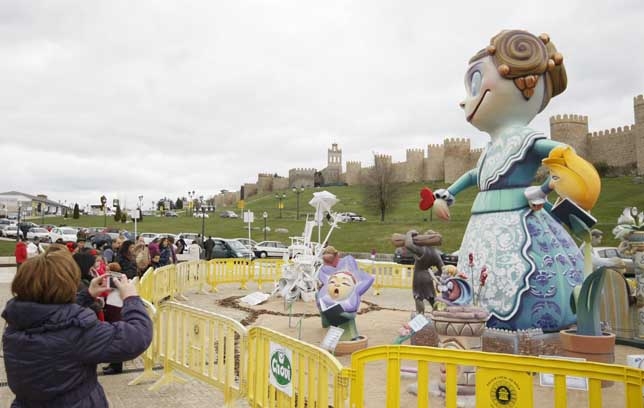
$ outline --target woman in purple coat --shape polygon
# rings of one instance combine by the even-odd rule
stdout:
[[[102,387],[97,380],[97,363],[109,361],[123,361],[132,359],[144,352],[152,341],[152,323],[134,286],[126,277],[114,281],[123,299],[122,320],[115,323],[100,322],[94,312],[87,307],[95,298],[108,289],[108,276],[104,275],[93,279],[88,288],[77,293],[80,280],[79,267],[68,252],[59,250],[46,252],[25,262],[15,276],[11,289],[14,296],[7,304],[1,316],[8,322],[3,335],[4,362],[7,374],[8,385],[16,397],[11,407],[58,407],[62,408],[109,407]]]

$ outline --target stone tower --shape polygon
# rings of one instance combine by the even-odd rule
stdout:
[[[446,183],[454,182],[457,179],[471,168],[469,164],[470,146],[470,139],[451,138],[444,141],[444,158],[453,158],[450,160],[445,160],[444,177]]]
[[[342,173],[342,150],[338,148],[337,143],[333,143],[331,148],[328,151],[328,161],[327,166],[322,172],[324,179],[325,184],[334,184],[340,182],[340,177]]]
[[[346,168],[345,181],[349,186],[357,185],[361,184],[362,180],[361,179],[362,166],[360,161],[348,161],[346,164]]]
[[[588,148],[588,117],[586,116],[571,114],[572,115],[565,114],[550,117],[550,125],[551,139],[567,144],[574,148],[577,154],[585,158],[589,158],[591,154]]]
[[[644,95],[640,94],[634,98],[634,115],[635,125],[632,127],[634,135],[636,152],[637,168],[637,175],[644,175]]]
[[[406,168],[404,180],[406,182],[417,182],[423,180],[424,152],[422,149],[406,149]]]
[[[427,147],[427,158],[425,159],[424,170],[424,180],[433,181],[443,181],[445,176],[444,169],[445,155],[444,144],[429,144]]]

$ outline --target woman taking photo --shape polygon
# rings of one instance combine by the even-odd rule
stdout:
[[[9,387],[16,397],[11,408],[45,406],[74,408],[91,407],[109,407],[102,387],[97,380],[97,364],[106,361],[124,361],[132,359],[144,352],[152,341],[152,323],[134,286],[125,276],[113,280],[123,300],[122,320],[112,324],[98,321],[96,314],[87,307],[104,291],[109,290],[108,275],[93,278],[88,288],[78,292],[81,274],[78,266],[68,251],[54,250],[26,261],[17,272],[11,286],[13,298],[8,301],[2,315],[7,323],[3,336],[3,354]]]

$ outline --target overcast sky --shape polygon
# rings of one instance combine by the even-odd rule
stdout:
[[[466,122],[458,104],[464,96],[463,78],[469,58],[502,29],[522,28],[537,34],[546,32],[564,56],[569,80],[568,90],[554,99],[531,126],[549,133],[548,117],[562,112],[589,115],[590,131],[633,124],[633,97],[644,92],[644,4],[641,0],[505,2],[485,1],[318,1],[288,0],[260,1],[130,1],[1,0],[0,5],[0,190],[47,194],[53,200],[96,204],[101,194],[132,202],[143,193],[145,208],[164,195],[175,199],[191,190],[208,197],[222,189],[237,190],[242,183],[256,181],[258,171],[287,176],[291,167],[326,167],[326,149],[336,142],[343,151],[343,161],[358,160],[366,166],[372,163],[373,153],[392,154],[394,162],[404,160],[406,147],[421,148],[449,137],[470,137],[474,147],[482,147],[488,138]]]

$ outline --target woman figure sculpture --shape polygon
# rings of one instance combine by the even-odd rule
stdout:
[[[480,291],[480,305],[490,311],[488,326],[513,330],[541,327],[544,331],[556,331],[574,324],[576,319],[569,303],[573,287],[582,283],[584,262],[580,250],[564,227],[545,210],[541,210],[552,185],[550,178],[541,186],[530,186],[540,165],[553,149],[562,145],[529,128],[528,124],[548,103],[550,99],[565,90],[567,82],[562,54],[558,53],[547,35],[536,36],[521,30],[503,31],[491,39],[490,45],[471,58],[465,77],[467,96],[460,106],[464,109],[467,121],[480,130],[489,134],[491,139],[476,166],[447,188],[435,191],[438,216],[449,220],[448,205],[452,205],[455,196],[465,188],[475,185],[480,189],[471,209],[471,216],[461,245],[458,269],[468,274],[471,281],[478,282],[477,273],[485,267],[490,276]]]

